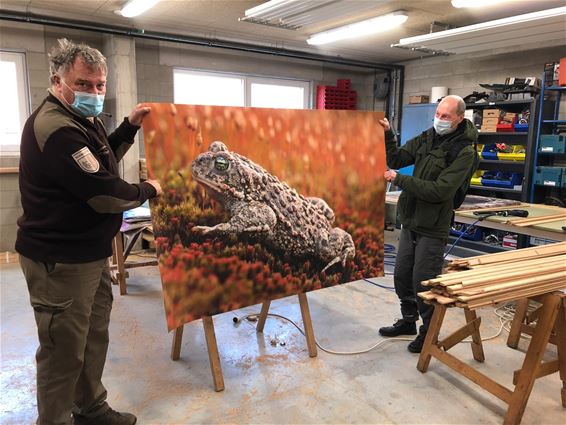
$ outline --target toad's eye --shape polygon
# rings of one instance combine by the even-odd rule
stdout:
[[[224,171],[228,169],[229,167],[229,160],[223,157],[217,157],[215,160],[214,165],[215,169],[219,170],[220,171]]]

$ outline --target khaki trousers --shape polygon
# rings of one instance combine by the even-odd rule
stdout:
[[[71,412],[94,418],[109,409],[106,400],[106,390],[101,382],[109,342],[108,328],[113,298],[110,277],[106,259],[80,264],[42,263],[20,256],[20,263],[26,279],[38,330],[39,346],[36,354],[37,368],[37,381],[38,425],[60,425],[72,423]]]

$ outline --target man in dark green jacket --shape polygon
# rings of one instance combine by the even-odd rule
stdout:
[[[420,353],[433,311],[433,306],[424,303],[416,294],[425,290],[420,282],[435,277],[442,272],[444,250],[451,225],[453,214],[453,200],[456,192],[469,176],[476,153],[474,146],[477,141],[478,133],[473,124],[464,118],[465,104],[459,96],[447,96],[439,104],[436,110],[433,127],[399,147],[386,119],[379,121],[386,131],[385,136],[387,163],[391,169],[385,172],[384,177],[403,190],[398,202],[398,209],[402,226],[394,274],[394,285],[401,304],[402,318],[390,326],[378,329],[382,336],[417,335],[416,324],[419,314],[423,322],[418,335],[408,346],[408,351]],[[403,175],[393,170],[414,164],[413,176]]]

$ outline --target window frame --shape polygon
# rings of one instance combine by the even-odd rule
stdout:
[[[16,144],[10,144],[8,145],[0,144],[0,156],[5,157],[19,157],[20,153],[21,133],[26,121],[31,113],[31,98],[29,84],[29,79],[27,61],[27,56],[25,51],[1,48],[0,51],[0,56],[2,56],[2,60],[5,60],[5,56],[14,58],[13,62],[16,64],[16,71],[17,79],[16,84],[18,93],[18,97],[23,98],[23,102],[19,102],[19,112],[21,120],[20,141]]]
[[[208,76],[232,78],[238,78],[243,81],[244,95],[244,107],[252,107],[251,102],[251,87],[253,83],[262,84],[266,84],[304,88],[303,103],[305,109],[312,109],[312,81],[290,78],[272,77],[248,74],[244,74],[220,71],[213,71],[189,68],[173,67],[173,81],[175,81],[175,73],[178,72],[204,76]],[[175,84],[172,91],[175,99]]]

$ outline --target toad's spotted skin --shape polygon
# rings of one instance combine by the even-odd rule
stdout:
[[[217,141],[212,143],[208,151],[199,155],[192,163],[192,174],[195,180],[203,186],[212,197],[222,204],[232,217],[228,222],[218,224],[212,227],[204,226],[194,226],[192,231],[199,231],[205,234],[230,235],[247,234],[261,238],[269,245],[296,257],[313,256],[327,263],[322,272],[340,261],[343,267],[347,260],[355,257],[355,247],[351,236],[343,230],[332,226],[334,219],[334,213],[324,200],[317,198],[307,198],[299,194],[285,183],[242,155],[229,151],[224,143]]]

